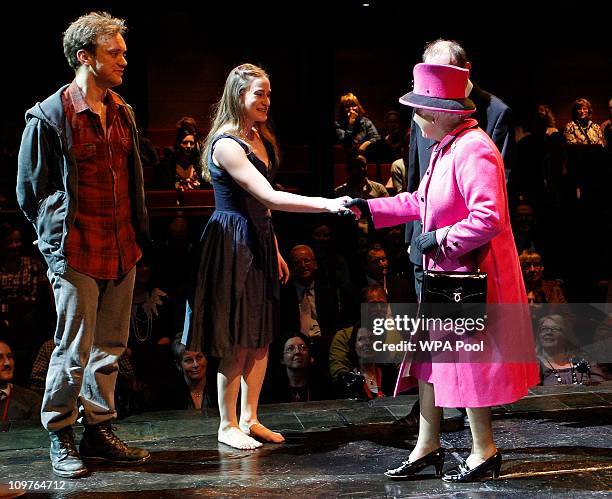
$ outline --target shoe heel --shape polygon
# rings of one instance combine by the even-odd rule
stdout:
[[[438,478],[442,477],[442,471],[444,463],[445,462],[442,461],[435,463],[435,476]]]
[[[494,464],[493,468],[492,469],[492,475],[493,479],[495,479],[499,478],[500,474],[501,467],[502,461],[501,454],[499,454],[499,457]]]

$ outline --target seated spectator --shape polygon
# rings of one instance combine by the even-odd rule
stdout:
[[[608,102],[608,106],[609,114],[610,118],[603,122],[600,126],[604,135],[604,139],[606,146],[609,151],[612,151],[612,97]]]
[[[148,259],[144,258],[137,263],[130,322],[130,337],[128,341],[129,352],[136,378],[142,383],[145,396],[143,400],[144,409],[153,410],[157,409],[160,402],[159,393],[166,393],[172,389],[176,371],[174,367],[175,362],[172,350],[172,343],[175,333],[172,314],[168,303],[169,297],[165,291],[157,287],[152,275]]]
[[[335,188],[335,197],[348,196],[355,198],[359,197],[363,199],[369,199],[383,197],[388,197],[389,195],[385,187],[381,184],[377,182],[369,180],[367,176],[367,161],[366,157],[360,154],[350,154],[347,160],[346,167],[348,178],[347,182]]]
[[[181,217],[175,217],[170,221],[165,236],[152,247],[151,270],[151,281],[156,287],[164,290],[168,294],[163,299],[167,308],[167,313],[169,317],[170,331],[182,331],[185,315],[185,308],[188,287],[194,278],[193,274],[197,271],[194,261],[194,248],[188,219]]]
[[[389,180],[386,187],[393,188],[396,195],[402,192],[406,192],[407,188],[407,170],[404,157],[394,160],[391,165],[390,176]]]
[[[405,240],[405,228],[403,224],[386,229],[381,233],[383,244],[389,263],[388,275],[402,277],[406,276],[411,277],[413,274],[408,252],[408,244]]]
[[[604,141],[603,133],[600,126],[592,121],[592,107],[589,101],[584,98],[579,98],[574,102],[572,110],[572,120],[565,126],[564,134],[567,144],[576,145],[595,145],[604,146]]]
[[[271,403],[298,402],[304,402],[320,400],[326,400],[331,398],[329,376],[327,372],[315,367],[315,362],[310,350],[312,345],[310,339],[301,333],[293,333],[279,341],[280,351],[280,365],[270,371],[275,373],[271,379],[268,398]]]
[[[512,227],[516,246],[519,253],[526,249],[530,250],[536,247],[541,249],[544,242],[541,237],[541,232],[538,224],[534,207],[525,201],[521,201],[514,209],[512,213]]]
[[[172,402],[169,404],[171,408],[178,409],[201,409],[205,407],[212,407],[207,388],[207,360],[204,354],[200,352],[186,350],[183,345],[178,344],[175,352],[176,358],[176,365],[180,373],[180,379],[178,390],[168,394],[168,398],[172,398]]]
[[[142,389],[142,385],[135,377],[133,368],[130,359],[130,351],[128,349],[118,358],[118,374],[115,392],[115,404],[119,419],[126,417],[130,414],[140,412],[142,408],[142,402],[143,396]],[[49,339],[40,347],[34,361],[28,381],[28,389],[36,393],[42,397],[45,391],[47,373],[51,357],[55,344],[53,339]]]
[[[333,233],[333,224],[321,218],[320,221],[312,226],[311,231],[312,248],[315,254],[318,265],[317,273],[328,282],[332,283],[339,288],[350,283],[350,272],[348,263],[344,256],[339,253]]]
[[[364,155],[368,148],[380,140],[380,135],[371,120],[365,116],[365,111],[356,96],[350,92],[340,97],[340,102],[338,114],[338,119],[335,125],[337,134],[338,142],[344,145],[347,150],[355,149]]]
[[[384,396],[393,393],[397,370],[389,365],[379,365],[374,362],[372,344],[373,334],[368,327],[363,327],[359,321],[353,326],[339,330],[335,335],[330,349],[329,364],[331,378],[337,396],[343,398],[358,398],[371,399]],[[384,290],[379,286],[369,286],[364,292],[364,302],[371,304],[380,304],[381,307],[369,307],[368,311],[375,315],[386,314],[387,302]]]
[[[375,159],[380,162],[386,163],[390,163],[404,157],[408,149],[409,143],[409,130],[403,125],[400,113],[394,109],[386,113],[384,117],[385,131],[383,140],[379,141],[376,146],[377,150]]]
[[[579,347],[567,320],[562,315],[555,314],[543,316],[539,321],[536,336],[536,350],[540,362],[541,384],[546,385],[578,384],[591,385],[598,384],[606,380],[604,374],[595,362],[590,361],[580,354]]]
[[[55,312],[49,284],[43,264],[35,258],[22,254],[22,232],[14,226],[3,226],[0,229],[0,317],[7,329],[6,338],[11,345],[17,366],[14,376],[17,383],[25,384],[32,360],[32,350],[36,348],[50,335],[55,323]]]
[[[28,419],[36,419],[40,417],[40,410],[42,399],[38,394],[26,388],[13,384],[14,370],[15,364],[12,350],[8,344],[0,339],[0,411],[1,423],[4,424],[9,421]]]
[[[415,301],[416,297],[413,290],[412,279],[402,275],[398,274],[389,275],[389,261],[385,250],[380,243],[375,242],[371,243],[364,256],[365,281],[360,287],[370,286],[374,285],[379,286],[385,291],[386,299],[389,303],[411,303]]]
[[[531,115],[529,125],[529,133],[524,135],[516,144],[516,158],[510,179],[509,188],[512,192],[537,201],[541,204],[553,200],[560,201],[564,188],[563,179],[567,172],[566,144],[562,136],[554,126],[554,118],[547,106],[539,105],[537,111]]]
[[[154,144],[147,136],[140,132],[139,137],[139,149],[141,161],[143,168],[150,167],[154,168],[158,166],[160,162],[159,156]],[[139,131],[143,128],[139,126]]]
[[[550,108],[550,107],[544,104],[539,104],[537,107],[537,113],[542,119],[546,127],[545,131],[546,135],[550,136],[560,131],[556,127],[556,120],[554,114]]]
[[[567,303],[566,299],[559,280],[551,279],[543,279],[544,273],[544,268],[541,256],[536,251],[526,249],[521,252],[519,256],[528,299],[529,303]]]
[[[609,356],[610,352],[612,352],[612,313],[608,312],[596,325],[591,341],[591,347],[593,352],[597,352],[604,356]],[[604,373],[606,380],[612,380],[612,363],[609,358],[603,358],[599,365]]]
[[[339,316],[338,293],[332,282],[323,280],[317,273],[318,266],[316,258],[311,248],[305,245],[298,245],[291,250],[288,260],[291,276],[288,282],[281,290],[281,331],[299,331],[314,343],[313,355],[317,361],[324,361],[327,357],[329,344],[338,326]]]
[[[193,119],[182,118],[177,124],[177,130],[174,148],[166,148],[164,151],[164,156],[161,162],[162,173],[161,177],[162,183],[159,187],[168,189],[173,187],[178,191],[196,190],[201,188],[202,178],[199,164],[201,152],[197,134],[197,128]]]
[[[0,226],[0,239],[1,243],[0,252],[0,313],[3,321],[11,328],[16,321],[22,320],[27,315],[35,311],[38,304],[42,301],[48,302],[49,296],[49,288],[43,265],[37,260],[31,257],[22,255],[22,235],[20,230],[12,226]]]

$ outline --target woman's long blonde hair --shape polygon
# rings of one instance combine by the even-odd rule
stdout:
[[[245,121],[245,115],[243,103],[241,96],[255,78],[269,78],[267,74],[262,68],[246,63],[238,66],[231,70],[227,78],[221,98],[213,107],[213,117],[210,130],[206,138],[201,159],[202,175],[205,181],[210,182],[210,172],[208,166],[208,159],[214,138],[222,127],[229,125],[227,133],[238,136],[244,127]],[[278,163],[280,156],[277,142],[270,125],[267,121],[254,123],[261,137],[272,146],[276,163]]]

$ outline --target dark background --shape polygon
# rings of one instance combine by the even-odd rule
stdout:
[[[127,37],[129,64],[124,83],[118,90],[136,109],[142,128],[172,128],[180,115],[193,115],[205,128],[211,105],[218,97],[229,68],[246,61],[263,65],[271,76],[273,99],[271,115],[282,144],[308,144],[327,122],[330,129],[339,95],[349,90],[356,93],[375,122],[381,125],[385,111],[397,106],[397,98],[410,89],[412,66],[420,60],[424,43],[440,36],[457,39],[464,45],[473,64],[473,79],[482,87],[503,98],[520,117],[541,101],[548,103],[557,115],[559,128],[568,120],[571,102],[582,95],[593,103],[595,122],[606,120],[608,98],[612,97],[612,67],[609,2],[452,2],[370,1],[370,7],[362,7],[363,2],[331,0],[327,2],[287,2],[280,7],[271,2],[211,2],[171,4],[161,7],[112,2],[69,4],[19,5],[13,15],[6,16],[3,34],[5,96],[2,117],[2,133],[10,143],[23,127],[23,112],[37,100],[42,99],[73,77],[62,53],[61,34],[71,20],[91,10],[108,10],[115,16],[127,18],[130,30]]]

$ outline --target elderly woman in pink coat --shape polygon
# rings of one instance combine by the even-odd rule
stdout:
[[[415,241],[424,255],[424,269],[473,272],[477,267],[487,274],[487,303],[526,304],[527,300],[518,257],[511,230],[502,157],[494,143],[470,116],[475,111],[475,104],[464,95],[470,71],[453,66],[421,63],[414,67],[414,90],[401,98],[400,102],[415,108],[414,119],[426,137],[436,141],[429,166],[417,191],[413,193],[402,193],[394,197],[368,200],[355,199],[347,203],[358,217],[364,212],[370,216],[376,228],[392,226],[419,219],[423,222],[423,234]],[[429,466],[435,466],[436,476],[441,476],[445,454],[440,444],[440,421],[443,407],[466,407],[473,439],[472,451],[464,463],[444,473],[443,480],[455,482],[473,481],[492,472],[494,479],[499,475],[502,459],[493,439],[490,407],[513,402],[527,394],[528,388],[539,383],[538,368],[534,357],[508,362],[459,363],[405,362],[398,381],[399,391],[410,384],[410,379],[418,379],[420,403],[419,433],[416,445],[407,459],[396,469],[389,470],[384,474],[393,479],[406,479]],[[512,343],[523,346],[523,351],[535,352],[533,337],[529,327],[515,327],[514,321],[507,320],[502,323],[504,340],[499,343],[502,358]],[[441,256],[434,262],[433,255],[439,248]]]

